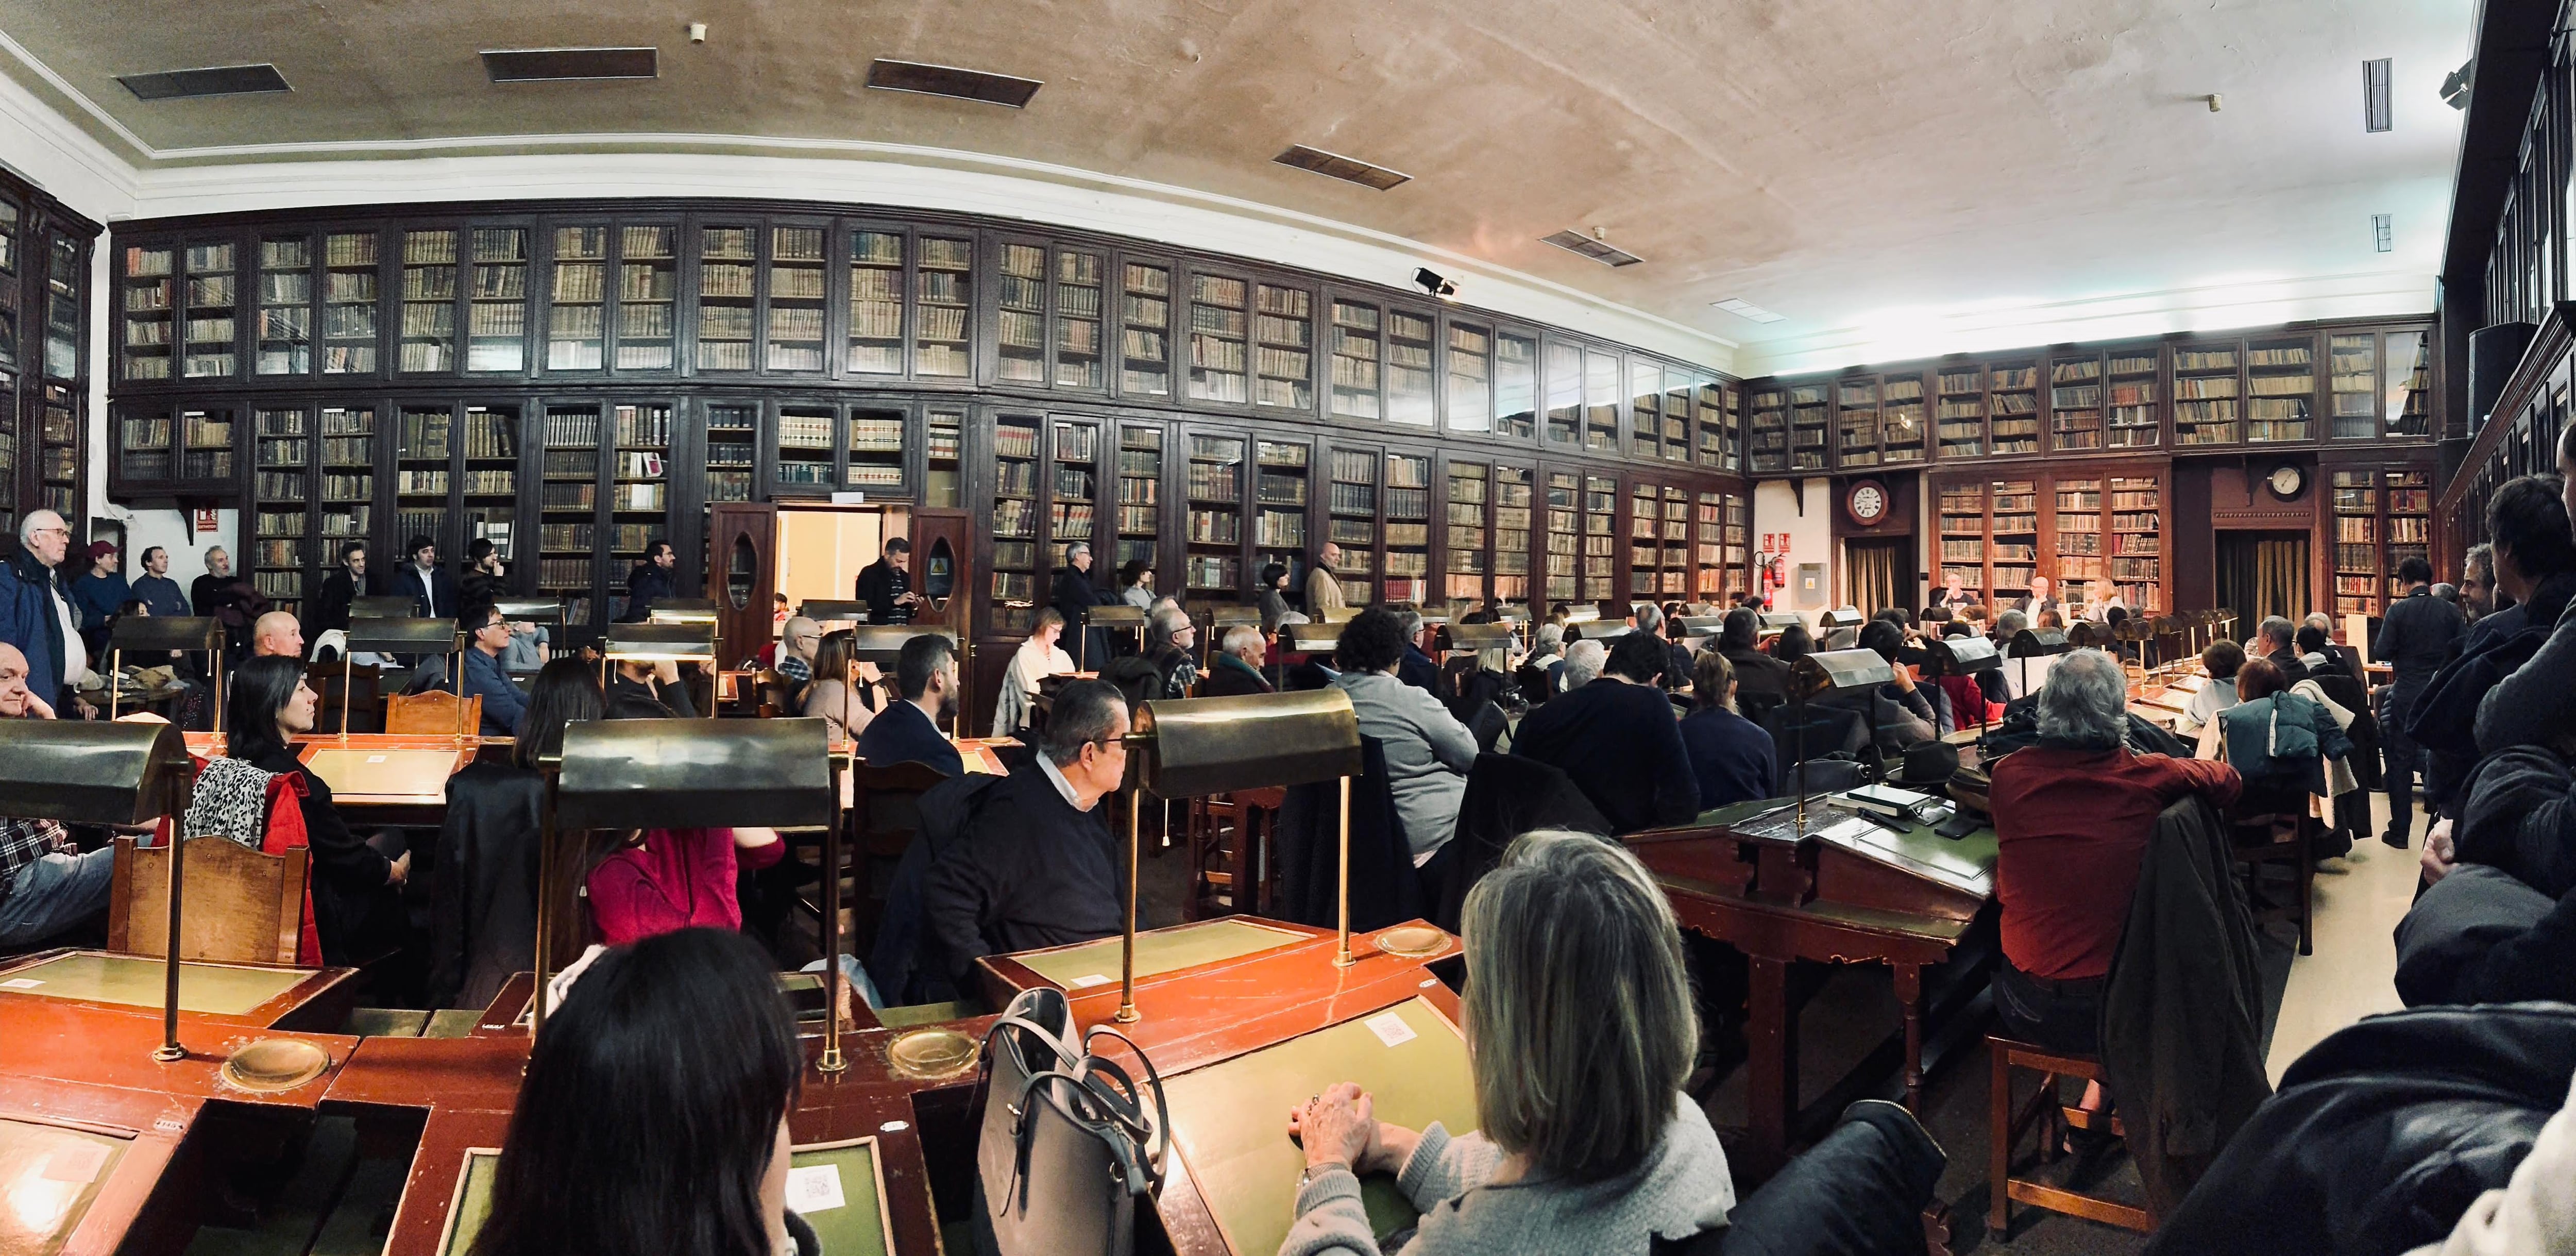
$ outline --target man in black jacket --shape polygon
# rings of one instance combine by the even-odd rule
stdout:
[[[2458,819],[2468,778],[2480,757],[2476,728],[2481,698],[2533,656],[2576,591],[2576,541],[2572,541],[2558,475],[2521,476],[2498,487],[2490,498],[2487,519],[2486,569],[2495,584],[2497,608],[2468,627],[2459,657],[2441,666],[2413,702],[2403,733],[2423,755],[2425,804],[2441,818]]]
[[[2301,660],[2296,645],[2296,628],[2286,617],[2268,616],[2257,627],[2257,649],[2248,652],[2266,658],[2282,671],[2285,681],[2293,685],[2309,678],[2309,670]]]
[[[2399,564],[2398,576],[2410,592],[2387,607],[2378,635],[2372,644],[2372,658],[2393,668],[2392,683],[2380,691],[2379,722],[2383,731],[2384,786],[2388,796],[2390,815],[2382,842],[2401,851],[2408,847],[2414,806],[2414,780],[2422,755],[2405,731],[2416,699],[2436,673],[2452,657],[2468,628],[2457,606],[2430,596],[2431,566],[2424,558],[2410,557]]]
[[[1631,632],[1616,639],[1600,677],[1550,700],[1522,721],[1512,753],[1559,768],[1611,824],[1614,834],[1688,822],[1698,815],[1698,783],[1682,742],[1675,710],[1656,683],[1666,664],[1664,642],[1648,633]]]
[[[1040,752],[1032,761],[989,789],[960,840],[945,851],[925,877],[922,893],[924,933],[959,988],[969,988],[971,962],[978,957],[1081,942],[1116,935],[1122,927],[1116,858],[1099,801],[1117,789],[1126,769],[1129,712],[1115,689],[1097,680],[1072,683],[1056,696]]]
[[[316,601],[313,621],[306,627],[306,637],[317,640],[322,632],[349,628],[354,599],[366,591],[367,550],[364,542],[350,541],[340,546],[338,567],[324,581]]]
[[[631,570],[627,579],[627,602],[618,622],[637,623],[645,622],[654,603],[677,595],[672,573],[676,565],[676,550],[667,541],[655,540],[648,544],[644,560]]]
[[[911,546],[906,538],[894,537],[885,540],[880,560],[863,569],[856,581],[854,598],[867,604],[871,624],[910,624],[921,599],[911,588],[908,569]]]
[[[1100,671],[1110,658],[1106,634],[1099,628],[1087,628],[1085,612],[1105,601],[1088,576],[1093,560],[1088,543],[1074,542],[1065,549],[1066,566],[1057,573],[1051,592],[1051,604],[1064,618],[1068,633],[1081,629],[1076,656],[1077,667],[1082,670]]]
[[[441,566],[435,540],[427,535],[416,535],[408,539],[405,548],[406,561],[397,570],[391,582],[390,594],[412,597],[415,604],[415,616],[423,618],[454,618],[461,612],[460,595],[455,577]]]

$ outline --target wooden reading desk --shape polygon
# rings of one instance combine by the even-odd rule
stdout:
[[[1896,996],[1903,1008],[1904,1076],[1908,1106],[1919,1104],[1923,1061],[1924,1020],[1922,969],[1949,959],[1992,898],[1997,838],[1990,827],[1951,841],[1918,824],[1898,834],[1810,799],[1805,838],[1797,836],[1795,808],[1778,799],[1732,805],[1703,815],[1695,825],[1630,834],[1624,841],[1661,883],[1683,927],[1737,947],[1748,959],[1749,1175],[1767,1176],[1785,1162],[1794,1129],[1798,1126],[1797,1025],[1786,985],[1793,961],[1887,963],[1893,970]]]
[[[299,761],[331,788],[334,805],[358,813],[369,823],[435,825],[443,822],[447,779],[483,757],[506,758],[514,748],[511,739],[402,734],[357,734],[315,733],[293,739]],[[184,735],[190,753],[204,759],[223,753],[223,738],[211,733],[191,732]]]

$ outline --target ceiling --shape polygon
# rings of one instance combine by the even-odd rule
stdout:
[[[2468,0],[1959,0],[1559,0],[1028,0],[1007,6],[950,0],[445,0],[122,0],[105,22],[97,0],[0,0],[0,29],[24,51],[7,72],[48,95],[141,168],[343,154],[456,137],[582,136],[531,147],[631,146],[637,134],[880,141],[1042,162],[1273,206],[1471,256],[1730,340],[1773,365],[1824,365],[2103,333],[2174,330],[2252,310],[2414,312],[2430,309],[2461,119],[2435,97],[2440,78],[2467,56],[2474,14]],[[476,55],[482,48],[659,45],[658,81],[492,85]],[[869,60],[884,55],[1044,79],[1026,111],[863,89]],[[287,94],[144,103],[115,74],[271,60],[295,89]],[[1269,163],[1289,143],[1304,143],[1406,171],[1414,181],[1379,193]],[[1554,230],[1597,227],[1646,264],[1612,270],[1537,242]],[[2395,131],[2363,132],[2360,61],[2394,57]],[[1709,307],[1734,296],[1787,316],[1759,325]],[[2374,250],[2371,214],[2394,214],[2394,251]]]

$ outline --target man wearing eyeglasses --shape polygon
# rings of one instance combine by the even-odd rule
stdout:
[[[71,536],[65,520],[53,510],[36,510],[27,515],[20,526],[18,551],[0,571],[0,640],[16,647],[28,659],[27,688],[48,705],[67,714],[88,709],[73,698],[71,687],[88,668],[87,653],[78,632],[68,588],[57,569],[68,553]]]
[[[500,656],[510,643],[511,627],[498,609],[484,603],[465,612],[459,623],[469,636],[463,660],[462,687],[465,698],[481,698],[480,732],[486,736],[513,736],[525,712],[526,700],[501,664]]]
[[[919,961],[923,971],[943,973],[968,990],[974,958],[1116,936],[1122,929],[1116,855],[1100,801],[1119,787],[1127,767],[1128,708],[1115,686],[1096,680],[1071,683],[1056,696],[1038,756],[987,790],[959,838],[937,856],[922,885],[925,952]]]

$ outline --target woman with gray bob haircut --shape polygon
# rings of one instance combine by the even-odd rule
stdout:
[[[1371,1098],[1349,1082],[1333,1086],[1289,1118],[1308,1162],[1284,1256],[1377,1253],[1357,1174],[1386,1171],[1424,1213],[1408,1253],[1645,1253],[1653,1237],[1681,1238],[1723,1225],[1735,1202],[1725,1156],[1703,1111],[1681,1092],[1700,1037],[1679,932],[1666,898],[1632,854],[1612,842],[1565,830],[1523,834],[1467,896],[1463,919],[1467,973],[1463,1009],[1481,1130],[1454,1138],[1437,1122],[1421,1133],[1373,1120]]]

